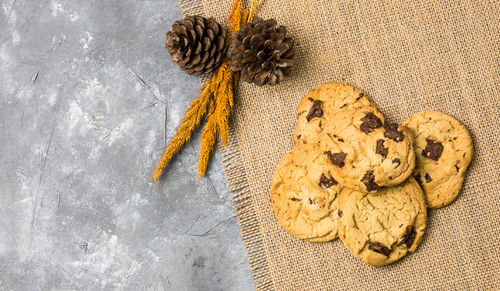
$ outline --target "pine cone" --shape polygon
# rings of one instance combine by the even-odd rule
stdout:
[[[214,18],[206,18],[199,16],[187,16],[182,20],[175,21],[172,27],[172,31],[167,32],[167,39],[165,47],[170,54],[173,61],[177,63],[181,69],[185,71],[189,74],[194,74],[198,75],[210,72],[217,68],[220,64],[224,55],[226,34],[220,24],[216,22]]]
[[[286,36],[286,28],[283,26],[278,26],[275,19],[264,20],[259,17],[255,17],[252,23],[248,23],[241,27],[241,29],[233,34],[231,43],[228,52],[228,56],[230,59],[230,69],[235,72],[241,71],[241,80],[261,86],[266,84],[275,85],[282,81],[289,72],[290,68],[294,63],[294,43],[292,38]]]

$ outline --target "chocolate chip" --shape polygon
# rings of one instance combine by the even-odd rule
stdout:
[[[329,178],[323,174],[322,174],[320,178],[319,186],[320,185],[322,187],[329,188],[334,185],[337,185],[338,183],[333,177]]]
[[[360,93],[358,97],[357,96],[356,101],[359,101],[364,95],[364,93]]]
[[[341,212],[343,211],[339,209],[338,212],[338,216],[341,217],[342,217],[343,212]]]
[[[415,179],[420,186],[422,186],[422,183],[421,176],[422,175],[418,174],[414,176]]]
[[[309,198],[309,203],[311,204],[315,204],[316,202],[316,200]]]
[[[422,151],[422,155],[426,157],[435,161],[437,161],[441,155],[443,150],[443,146],[440,142],[431,140],[432,139],[426,139],[427,144],[426,145],[425,149]]]
[[[398,164],[395,166],[397,168],[401,163],[400,159],[398,158],[396,158],[392,160],[393,165],[394,164]]]
[[[293,197],[294,198],[292,198],[289,200],[296,201],[298,201],[296,202],[301,201],[301,199]]]
[[[306,118],[308,122],[312,119],[316,117],[322,117],[323,115],[322,105],[322,101],[318,100],[314,100],[313,103],[313,104]]]
[[[378,128],[382,126],[382,122],[381,121],[377,116],[370,112],[371,113],[367,113],[362,119],[361,117],[362,124],[361,122],[360,128],[363,132],[368,133],[372,131],[373,129]]]
[[[426,183],[430,183],[432,180],[431,176],[427,173],[426,173],[424,177],[425,177]]]
[[[376,190],[381,188],[379,185],[374,182],[375,177],[373,173],[373,171],[368,171],[364,176],[361,181],[365,186],[368,191]]]
[[[343,143],[345,141],[343,139],[339,138],[338,141]]]
[[[388,138],[392,139],[397,142],[401,142],[404,138],[404,136],[402,132],[398,131],[398,125],[394,124],[391,124],[386,127],[384,134],[385,137]]]
[[[458,173],[459,169],[459,168],[456,164],[455,167]]]
[[[391,251],[392,250],[377,242],[370,242],[368,248],[369,249],[373,251],[384,255],[388,257],[389,257]]]
[[[383,139],[379,139],[378,141],[377,139],[376,150],[376,154],[380,154],[382,157],[386,158],[388,153],[388,148],[385,148],[384,145],[384,141]]]
[[[301,137],[300,133],[298,136],[297,134],[297,139],[300,139]]]
[[[342,104],[344,105],[340,106],[340,109],[344,108],[347,104]]]
[[[345,163],[344,161],[347,155],[347,154],[343,152],[339,153],[332,153],[329,151],[325,152],[325,153],[333,164],[341,168],[345,165]]]
[[[321,120],[318,124],[318,125],[321,129],[322,125]]]
[[[408,228],[407,226],[404,235],[403,233],[402,239],[398,245],[400,245],[404,244],[409,248],[411,247],[415,239],[416,235],[416,233],[413,227],[408,226]]]
[[[314,101],[314,98],[313,100],[310,96],[308,99],[310,101]]]

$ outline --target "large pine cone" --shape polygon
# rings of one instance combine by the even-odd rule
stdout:
[[[259,17],[255,17],[252,23],[248,23],[241,27],[241,29],[233,34],[231,43],[228,52],[228,56],[230,59],[230,69],[235,72],[241,71],[241,79],[246,82],[253,83],[260,86],[268,84],[275,85],[282,81],[289,72],[290,68],[294,63],[294,43],[292,38],[286,36],[286,28],[283,26],[278,26],[275,19],[264,20]]]
[[[177,63],[181,69],[185,71],[189,74],[194,74],[198,75],[210,72],[217,68],[223,59],[225,48],[226,33],[218,22],[213,18],[208,19],[200,16],[187,16],[182,20],[175,21],[172,27],[172,31],[167,31],[167,39],[165,47],[170,54],[173,61]]]

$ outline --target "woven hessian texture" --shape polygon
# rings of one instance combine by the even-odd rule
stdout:
[[[499,148],[500,68],[500,6],[498,1],[399,1],[265,0],[257,14],[265,18],[273,17],[288,28],[288,32],[296,40],[296,62],[292,74],[281,86],[261,88],[247,84],[240,84],[231,124],[231,143],[223,153],[228,182],[233,190],[238,219],[257,289],[268,290],[323,290],[332,289],[373,290],[452,289],[483,290],[500,288],[500,152]],[[296,124],[295,110],[300,98],[315,86],[332,81],[346,82],[360,88],[371,97],[389,121],[400,123],[415,113],[427,110],[437,110],[454,116],[468,128],[474,141],[475,154],[460,195],[454,203],[442,209],[430,210],[427,231],[418,250],[397,263],[383,267],[370,267],[349,253],[339,240],[328,243],[311,243],[294,238],[282,229],[275,218],[270,203],[269,185],[276,166],[293,144],[291,135]],[[213,16],[223,24],[233,0],[192,1],[180,0],[183,13]]]

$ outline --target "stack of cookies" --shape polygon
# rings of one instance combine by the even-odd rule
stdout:
[[[465,172],[472,158],[472,141],[465,127],[452,117],[439,112],[429,111],[415,114],[401,125],[387,124],[382,114],[371,100],[360,90],[349,85],[340,83],[328,83],[315,88],[302,99],[297,107],[298,123],[293,136],[296,145],[282,160],[276,169],[271,186],[271,199],[274,212],[281,225],[294,236],[313,242],[326,242],[338,237],[351,252],[367,263],[373,265],[384,265],[397,261],[408,253],[416,250],[426,226],[427,208],[438,208],[450,204],[457,196],[462,186]]]

